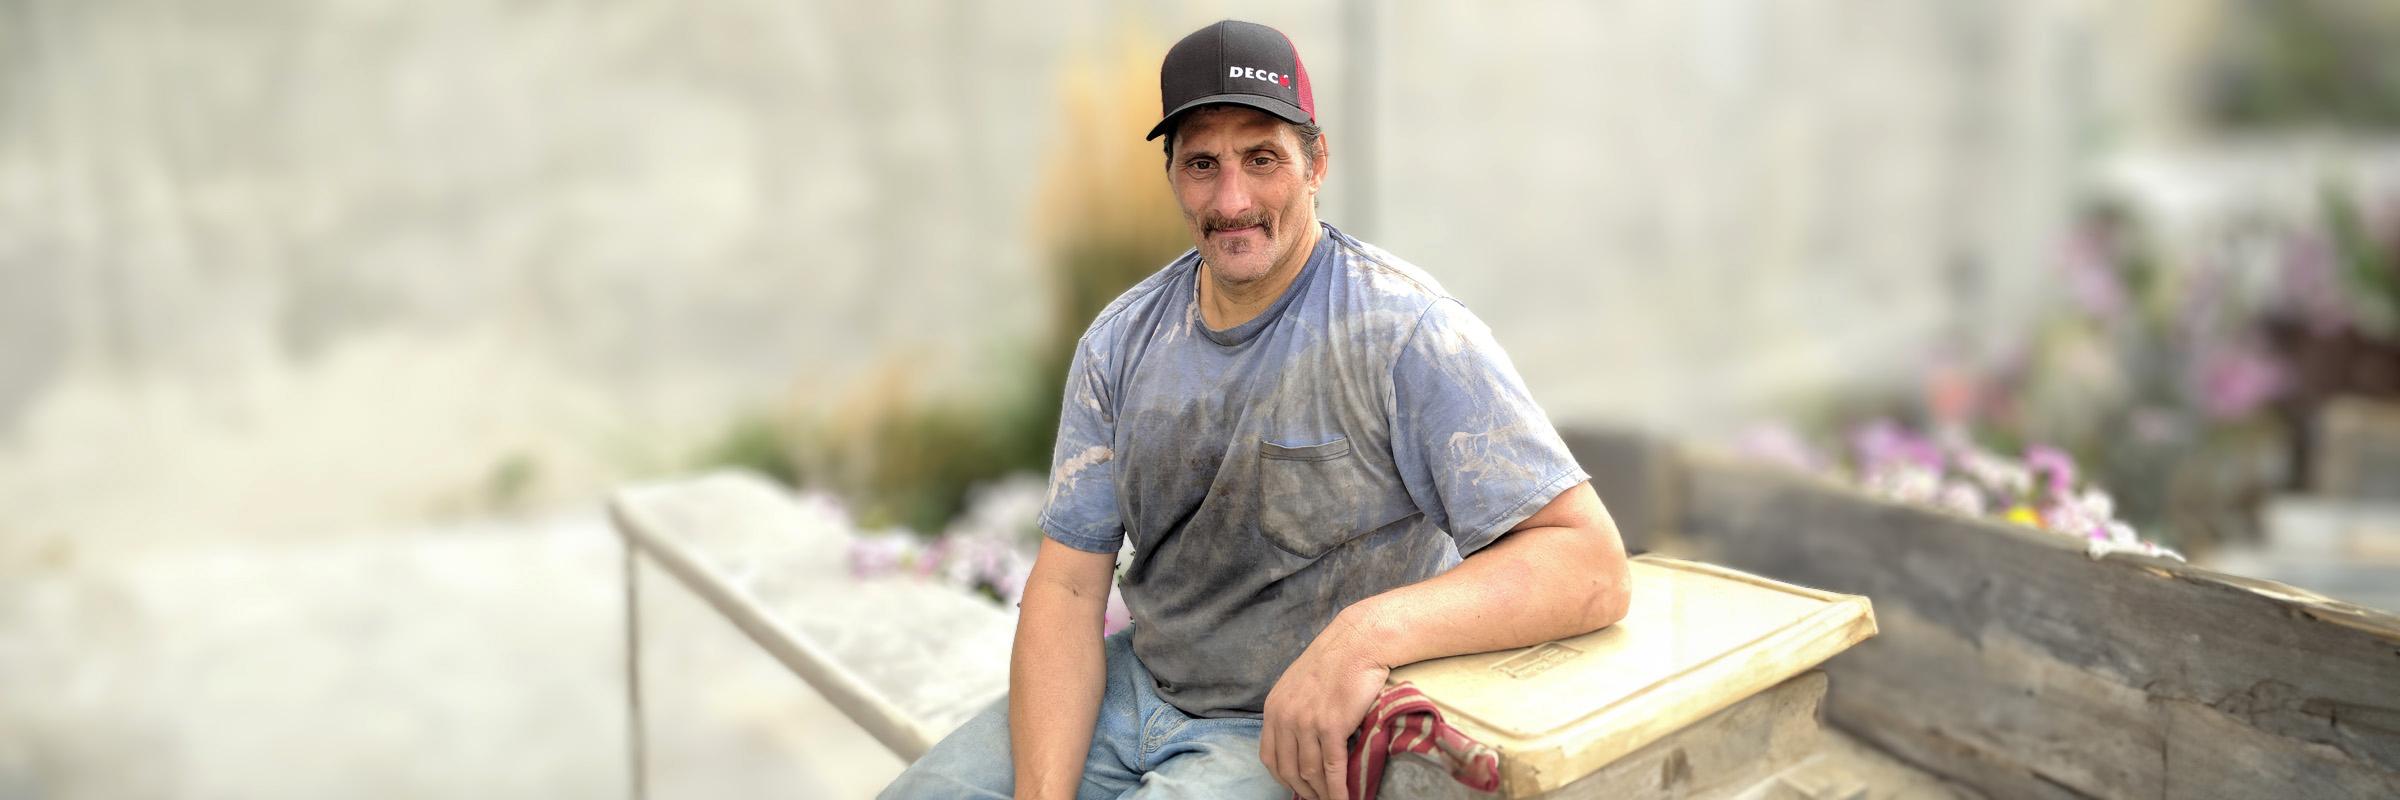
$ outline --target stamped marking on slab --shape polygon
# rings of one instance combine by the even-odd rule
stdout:
[[[1517,679],[1530,678],[1583,654],[1579,649],[1551,641],[1498,663],[1492,669]]]

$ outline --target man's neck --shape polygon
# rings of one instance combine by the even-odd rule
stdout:
[[[1211,330],[1224,331],[1251,321],[1273,304],[1291,285],[1311,257],[1323,232],[1320,225],[1313,218],[1305,227],[1306,235],[1282,262],[1277,264],[1262,279],[1244,284],[1230,284],[1221,280],[1205,260],[1201,263],[1198,298],[1203,321]]]

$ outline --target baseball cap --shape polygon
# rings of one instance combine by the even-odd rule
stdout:
[[[1290,122],[1302,124],[1314,122],[1313,95],[1309,77],[1292,42],[1273,27],[1227,19],[1198,30],[1182,39],[1168,51],[1160,69],[1160,82],[1163,117],[1144,139],[1155,139],[1169,131],[1178,114],[1205,105],[1227,103],[1254,107]]]

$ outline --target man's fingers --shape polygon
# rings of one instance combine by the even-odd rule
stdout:
[[[1337,731],[1327,735],[1321,742],[1321,764],[1311,765],[1321,769],[1324,790],[1321,796],[1327,800],[1347,800],[1348,795],[1346,778],[1347,742],[1346,732]]]
[[[1271,775],[1280,776],[1277,765],[1278,760],[1276,750],[1277,738],[1275,734],[1275,726],[1270,724],[1261,726],[1260,747],[1260,759]]]
[[[1313,799],[1306,782],[1299,778],[1301,771],[1297,766],[1300,762],[1297,757],[1296,738],[1291,730],[1279,724],[1276,727],[1275,742],[1276,761],[1270,768],[1275,778],[1300,797]]]
[[[1289,765],[1300,780],[1308,785],[1310,790],[1302,793],[1307,800],[1328,800],[1336,795],[1322,783],[1323,775],[1320,766],[1323,757],[1321,743],[1313,730],[1303,727],[1293,738],[1297,738],[1296,759]]]

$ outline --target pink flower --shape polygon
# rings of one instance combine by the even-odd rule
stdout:
[[[917,554],[917,558],[913,566],[917,574],[922,577],[931,577],[939,575],[946,562],[949,560],[952,543],[947,537],[936,540]]]
[[[1942,483],[1938,473],[1907,462],[1895,462],[1882,467],[1864,477],[1865,488],[1871,493],[1897,501],[1926,504],[1935,503]]]
[[[2286,379],[2281,365],[2255,346],[2247,344],[2213,348],[2204,353],[2199,363],[2199,404],[2207,415],[2218,420],[2235,419],[2249,415],[2278,397],[2285,388]]]
[[[2096,520],[2114,520],[2114,500],[2108,493],[2096,487],[2087,487],[2075,500],[2087,515]]]
[[[1786,424],[1765,424],[1753,427],[1742,434],[1736,445],[1736,451],[1742,455],[1757,460],[1812,472],[1824,469],[1824,459],[1811,449],[1798,433]]]
[[[2023,500],[2031,492],[2032,476],[2028,469],[2022,465],[1971,444],[1960,444],[1953,448],[1952,453],[1961,473],[1980,487],[1982,491],[1995,495],[2008,501]]]
[[[2075,467],[2072,457],[2063,450],[2052,446],[2038,444],[2028,447],[2024,460],[2027,466],[2041,483],[2047,498],[2062,499],[2070,497],[2075,477]]]
[[[1944,460],[1940,447],[1931,441],[1908,431],[1889,419],[1878,419],[1859,428],[1852,434],[1851,443],[1860,474],[1871,476],[1901,465],[1907,465],[1939,474],[1943,467]]]
[[[1977,517],[1984,515],[1987,509],[1984,495],[1972,485],[1957,481],[1952,481],[1943,487],[1937,501],[1940,506],[1959,514]]]
[[[896,573],[913,557],[918,556],[918,548],[912,536],[887,534],[852,538],[847,554],[849,571],[853,578],[870,578],[887,576]]]

